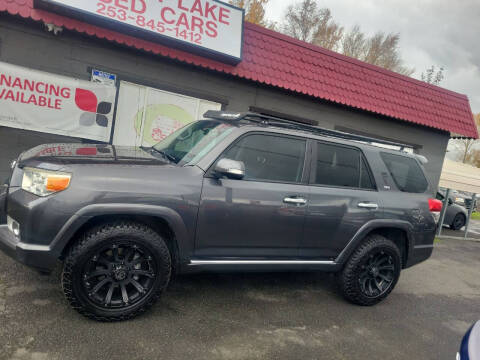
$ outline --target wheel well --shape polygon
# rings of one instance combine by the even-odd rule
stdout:
[[[126,221],[139,223],[147,226],[163,237],[170,251],[172,258],[172,263],[176,267],[179,257],[178,245],[173,231],[167,221],[161,217],[138,215],[131,215],[127,214],[121,215],[116,214],[114,215],[102,215],[91,218],[76,231],[62,251],[61,259],[64,259],[69,249],[80,236],[87,231],[92,228],[99,225],[123,220]]]
[[[396,244],[400,251],[402,258],[402,263],[404,267],[407,262],[408,258],[408,237],[406,231],[398,228],[380,228],[372,231],[366,236],[373,234],[378,234],[392,241]]]

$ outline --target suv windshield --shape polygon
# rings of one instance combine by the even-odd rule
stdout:
[[[192,123],[176,131],[160,142],[153,147],[154,150],[160,153],[172,162],[181,166],[192,163],[193,165],[229,134],[233,131],[234,126],[230,124],[216,120],[201,120]]]

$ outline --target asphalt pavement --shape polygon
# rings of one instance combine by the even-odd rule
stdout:
[[[345,302],[338,294],[333,277],[327,274],[308,273],[244,274],[200,274],[179,277],[151,311],[134,320],[121,323],[98,323],[84,318],[71,309],[64,299],[58,282],[59,272],[49,276],[43,276],[0,254],[0,358],[17,360],[72,359],[300,359],[454,359],[463,334],[480,316],[480,242],[441,240],[437,245],[430,260],[403,272],[395,290],[386,301],[374,307],[359,307]]]
[[[474,240],[480,241],[480,220],[472,220],[474,219],[470,220],[469,229],[467,236],[467,238]],[[447,226],[442,227],[442,232],[441,236],[444,237],[449,237],[463,239],[465,234],[465,226],[463,227],[459,230],[452,230]]]

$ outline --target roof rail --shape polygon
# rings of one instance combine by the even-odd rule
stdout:
[[[239,121],[244,120],[254,122],[266,126],[268,125],[309,132],[325,136],[355,141],[370,143],[370,144],[374,143],[397,147],[402,151],[406,148],[411,148],[410,145],[384,140],[371,137],[353,134],[340,131],[327,129],[280,118],[251,112],[233,112],[215,111],[211,110],[204,113],[204,118],[223,120],[230,120]]]

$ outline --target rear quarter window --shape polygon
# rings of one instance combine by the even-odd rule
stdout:
[[[321,142],[317,142],[317,160],[315,177],[311,183],[324,186],[345,187],[358,189],[375,190],[375,186],[370,176],[369,169],[361,152],[356,148],[352,148],[344,146],[332,144],[328,144]]]
[[[381,156],[396,185],[402,192],[417,193],[424,193],[428,188],[428,183],[423,172],[423,171],[415,159],[409,157],[387,153],[380,153]]]

